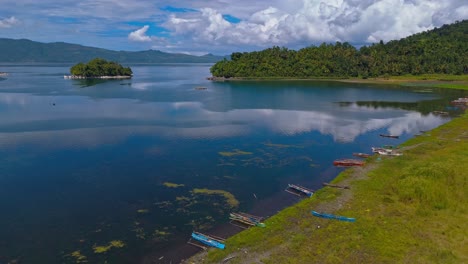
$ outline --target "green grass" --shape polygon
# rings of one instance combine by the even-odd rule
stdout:
[[[412,80],[427,80],[446,81],[468,81],[468,76],[467,74],[461,75],[439,74],[423,74],[421,75],[408,75],[394,76],[390,76],[389,79]]]
[[[464,90],[468,90],[468,84],[449,84],[443,83],[445,84],[439,84],[434,86],[434,87],[443,88],[457,89]]]
[[[310,199],[306,199],[291,207],[285,209],[265,221],[267,228],[252,228],[227,239],[225,250],[210,250],[205,260],[206,264],[219,262],[230,254],[238,255],[228,263],[408,263],[468,263],[467,239],[468,229],[468,114],[458,118],[422,136],[410,140],[403,145],[404,156],[388,158],[378,162],[371,158],[369,162],[377,165],[375,169],[368,171],[364,179],[351,181],[352,196],[335,214],[356,217],[356,223],[350,223],[317,218],[310,214],[311,210],[327,203],[332,203],[347,191],[330,188],[322,188]],[[350,180],[356,175],[350,169],[337,176],[334,183]]]

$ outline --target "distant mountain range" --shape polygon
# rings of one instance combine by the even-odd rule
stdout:
[[[97,57],[121,63],[212,63],[223,59],[225,57],[209,54],[202,56],[194,56],[185,54],[171,53],[167,53],[156,50],[136,51],[137,52],[125,51],[116,51],[67,43],[62,42],[48,43],[37,42],[25,39],[12,39],[0,38],[0,62],[34,62],[71,63],[86,62]]]

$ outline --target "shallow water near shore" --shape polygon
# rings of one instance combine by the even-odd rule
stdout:
[[[308,81],[212,82],[206,80],[210,65],[189,64],[143,65],[131,66],[135,76],[130,80],[63,80],[71,65],[0,65],[0,71],[10,73],[0,84],[0,211],[0,264],[15,260],[19,263],[156,263],[177,263],[184,254],[166,254],[182,247],[188,239],[192,230],[212,232],[227,222],[229,212],[239,210],[268,216],[298,200],[283,191],[289,182],[313,189],[320,188],[322,183],[333,179],[342,169],[333,167],[332,160],[340,158],[351,158],[353,152],[370,153],[370,146],[396,145],[416,135],[445,123],[462,111],[449,105],[450,100],[467,95],[460,91],[443,91],[435,89],[387,87],[358,84]],[[399,139],[381,138],[379,134],[399,135]],[[431,111],[449,111],[449,116],[434,115]]]

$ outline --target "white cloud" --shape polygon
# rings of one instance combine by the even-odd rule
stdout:
[[[382,40],[387,41],[400,38],[459,20],[468,19],[468,2],[464,0],[289,0],[236,0],[235,2],[223,0],[164,0],[160,1],[144,0],[130,2],[126,0],[84,0],[80,1],[66,0],[2,0],[2,12],[11,17],[0,20],[0,28],[14,27],[19,30],[5,30],[1,37],[14,38],[27,38],[44,42],[63,41],[114,49],[145,49],[151,47],[157,47],[165,51],[211,52],[217,54],[227,54],[234,51],[257,50],[275,45],[299,48],[323,42],[346,41],[356,44],[363,44]],[[164,37],[148,35],[144,27],[134,31],[128,21],[136,21],[147,25],[165,28]],[[197,10],[199,12],[171,12],[163,8],[169,6]],[[240,19],[240,23],[231,23],[223,19],[223,15],[229,15]],[[21,16],[21,23],[15,18]],[[119,32],[126,32],[124,38]]]
[[[135,31],[131,32],[128,36],[129,40],[133,41],[142,42],[146,42],[151,41],[151,39],[150,37],[146,35],[146,33],[150,26],[146,25],[141,28]]]
[[[350,0],[304,0],[292,2],[288,8],[283,4],[272,1],[269,6],[251,13],[239,23],[230,23],[222,18],[223,8],[219,6],[215,8],[201,8],[199,13],[183,14],[172,15],[165,25],[176,36],[181,36],[201,44],[222,46],[227,44],[232,46],[247,45],[264,48],[272,45],[303,46],[322,42],[345,41],[353,43],[377,42],[381,40],[387,41],[400,38],[459,20],[468,18],[468,4],[461,1],[451,0],[445,1],[423,0],[368,0],[364,1]]]
[[[13,15],[12,17],[0,20],[0,28],[9,28],[19,23],[19,22]]]

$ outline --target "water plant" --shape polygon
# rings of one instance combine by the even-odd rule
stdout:
[[[88,263],[88,261],[87,257],[82,254],[80,250],[77,250],[73,252],[68,256],[70,256],[74,259],[75,263],[79,264],[80,263]]]
[[[198,189],[196,188],[192,190],[193,195],[194,194],[213,195],[220,195],[224,197],[229,205],[232,207],[237,207],[239,206],[239,202],[235,197],[234,195],[229,192],[222,190],[214,190],[203,188],[205,189]]]
[[[164,182],[163,185],[169,188],[177,188],[185,186],[184,184],[179,184],[168,182]]]
[[[125,244],[123,241],[119,240],[113,240],[108,243],[108,245],[100,246],[94,245],[93,248],[94,253],[99,254],[105,253],[112,249],[113,248],[121,248],[125,246]]]
[[[250,152],[242,151],[238,149],[233,149],[235,150],[228,152],[230,151],[218,152],[218,154],[225,157],[229,157],[243,155],[251,155],[254,153]]]

